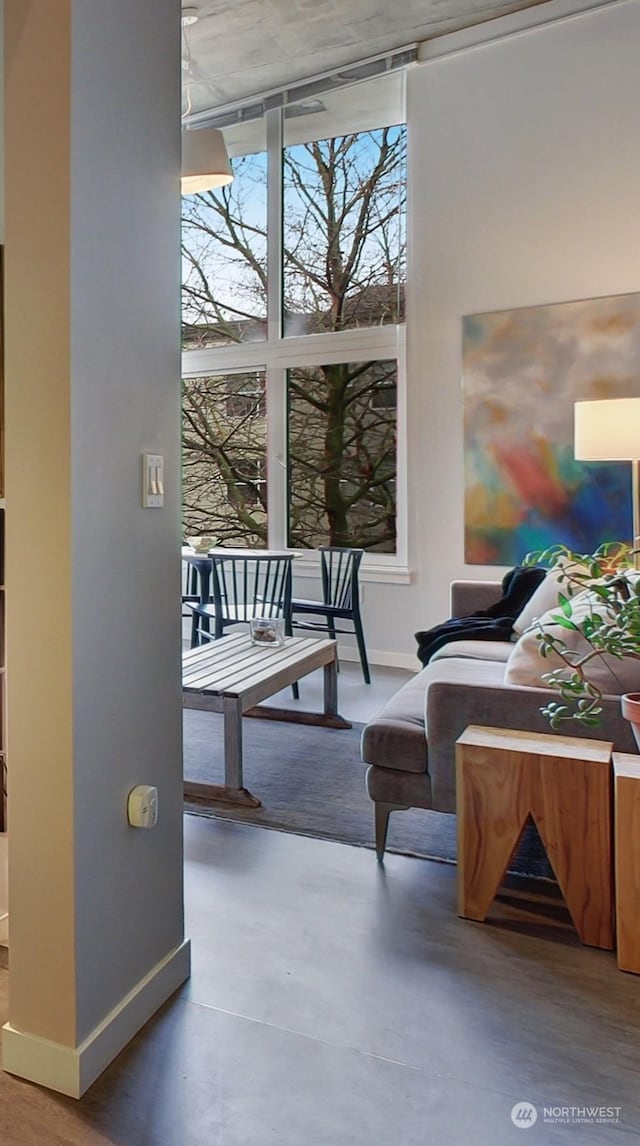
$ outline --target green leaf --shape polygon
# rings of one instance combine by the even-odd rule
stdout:
[[[554,614],[551,619],[562,627],[568,630],[579,631],[578,626],[566,617],[558,614]]]
[[[567,596],[562,593],[558,593],[558,602],[565,617],[570,617],[572,613],[572,608],[571,603]]]

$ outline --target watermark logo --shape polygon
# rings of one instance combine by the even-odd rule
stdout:
[[[540,1116],[544,1124],[567,1125],[609,1125],[622,1124],[622,1110],[620,1106],[591,1105],[577,1106],[558,1106],[543,1106]],[[533,1126],[539,1118],[538,1109],[532,1103],[525,1101],[520,1101],[511,1108],[511,1119],[516,1128],[527,1129]]]
[[[511,1119],[515,1126],[519,1128],[530,1128],[536,1123],[538,1115],[536,1107],[529,1102],[523,1101],[515,1104],[511,1111]]]
[[[588,1125],[601,1124],[618,1124],[622,1123],[621,1112],[622,1108],[618,1106],[591,1105],[579,1106],[558,1106],[544,1107],[543,1116],[544,1122],[548,1124],[560,1124],[571,1125],[584,1124]]]

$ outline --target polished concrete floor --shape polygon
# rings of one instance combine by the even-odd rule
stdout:
[[[519,890],[501,895],[485,925],[456,918],[455,867],[391,854],[380,868],[369,850],[229,822],[185,817],[187,934],[192,938],[193,977],[134,1040],[79,1103],[0,1074],[0,1146],[426,1146],[499,1146],[517,1142],[607,1144],[640,1142],[640,978],[618,972],[613,954],[582,948],[559,905]],[[341,710],[352,720],[366,720],[409,675],[395,670],[374,670],[374,685],[365,690],[356,665],[345,665],[340,677]],[[512,1107],[534,1103],[538,1116],[526,1139],[511,1119]],[[566,1121],[585,1116],[584,1107],[618,1107],[618,1123]],[[321,675],[303,682],[303,707],[315,707],[321,696]],[[0,958],[0,1021],[6,1017],[7,973]],[[566,1109],[559,1123],[545,1122],[545,1107]],[[277,703],[291,703],[289,691]]]
[[[340,712],[347,720],[364,723],[369,720],[386,702],[413,674],[406,670],[379,666],[371,666],[371,685],[364,685],[360,663],[342,661],[338,677],[338,699]],[[323,699],[323,670],[318,670],[299,681],[300,700],[296,702],[289,687],[266,700],[264,704],[293,709],[299,707],[313,711],[321,711]],[[416,670],[421,667],[416,659]]]
[[[227,822],[185,818],[187,922],[193,945],[193,974],[189,983],[138,1036],[79,1103],[0,1075],[0,1143],[4,1146],[322,1146],[441,1146],[500,1146],[522,1140],[510,1117],[514,1104],[535,1103],[539,1115],[527,1141],[542,1143],[626,1143],[640,1138],[640,979],[617,971],[612,954],[581,948],[562,916],[550,908],[546,921],[526,899],[499,901],[486,925],[461,921],[455,914],[455,868],[393,855],[379,868],[370,851]],[[544,1107],[620,1107],[618,1124],[544,1123]],[[5,1011],[6,974],[0,971],[0,1011]]]

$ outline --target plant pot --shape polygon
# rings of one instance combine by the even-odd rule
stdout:
[[[636,692],[621,695],[621,708],[623,717],[628,720],[631,724],[634,736],[640,753],[640,692]]]

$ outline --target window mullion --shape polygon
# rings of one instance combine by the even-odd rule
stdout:
[[[397,535],[396,558],[400,565],[406,566],[408,562],[408,464],[407,373],[406,327],[398,327],[397,350],[398,387],[397,391],[396,462],[397,485],[396,512]]]
[[[279,549],[284,548],[287,540],[287,512],[286,411],[286,371],[276,367],[268,367],[266,373],[267,413],[268,504],[268,529],[269,547]]]
[[[270,348],[280,339],[282,327],[283,227],[283,193],[282,160],[283,132],[281,110],[276,108],[265,112],[268,161],[267,173],[267,340]]]
[[[267,111],[265,117],[268,160],[267,174],[267,340],[266,355],[268,494],[268,534],[270,548],[281,548],[285,547],[287,532],[286,409],[286,375],[284,370],[273,365],[274,352],[281,338],[282,324],[283,238],[283,190],[282,165],[283,126],[281,109],[275,108]]]

